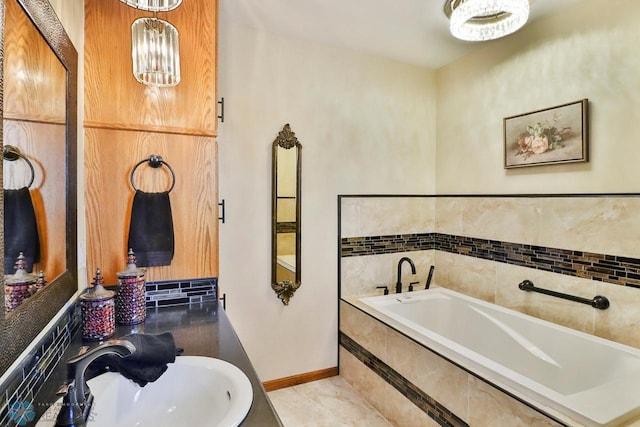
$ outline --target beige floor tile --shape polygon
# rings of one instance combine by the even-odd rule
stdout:
[[[285,427],[358,427],[391,427],[392,425],[386,420],[361,397],[357,393],[346,381],[339,376],[329,378],[274,391],[268,393],[270,399]]]

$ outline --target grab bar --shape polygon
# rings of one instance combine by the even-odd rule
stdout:
[[[609,300],[605,297],[600,295],[595,296],[593,299],[589,299],[541,288],[536,287],[530,280],[525,280],[518,285],[520,290],[527,291],[538,292],[544,294],[580,303],[592,306],[592,307],[603,310],[609,308],[610,304]]]

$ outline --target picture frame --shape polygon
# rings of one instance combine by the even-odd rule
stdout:
[[[504,146],[504,169],[533,166],[582,162],[588,161],[588,98],[577,101],[513,116],[503,118]]]

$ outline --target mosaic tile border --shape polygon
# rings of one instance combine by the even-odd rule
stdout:
[[[148,309],[157,308],[167,306],[215,301],[218,301],[218,277],[206,278],[182,280],[179,281],[173,280],[152,282],[146,283],[146,305]]]
[[[438,250],[498,262],[541,270],[587,279],[632,287],[640,288],[640,259],[620,256],[515,243],[438,233],[415,234],[345,238],[341,239],[341,257],[376,255],[401,252],[427,250]]]
[[[42,338],[32,352],[0,387],[1,392],[0,399],[0,425],[5,426],[25,425],[25,419],[17,419],[17,412],[11,412],[12,405],[23,405],[28,402],[33,402],[37,393],[53,371],[70,343],[73,336],[80,327],[80,315],[75,305],[72,305],[46,336]],[[22,407],[25,412],[30,412],[28,408]],[[35,416],[35,407],[32,412]]]
[[[434,399],[405,378],[381,360],[361,346],[355,341],[343,332],[339,332],[339,344],[355,357],[402,394],[441,426],[468,426],[468,424],[450,411]]]

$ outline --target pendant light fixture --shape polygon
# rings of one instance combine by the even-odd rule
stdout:
[[[445,4],[445,12],[450,19],[450,32],[457,38],[468,41],[482,41],[496,39],[510,34],[518,30],[527,22],[529,14],[529,0],[447,0]]]
[[[169,87],[176,86],[180,81],[179,37],[177,29],[170,23],[157,17],[157,12],[173,10],[181,4],[182,0],[119,0],[132,7],[154,13],[153,17],[145,17],[136,19],[131,26],[133,74],[137,81],[147,85],[163,87]]]

